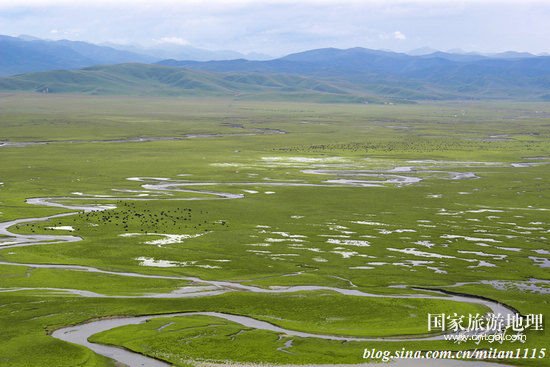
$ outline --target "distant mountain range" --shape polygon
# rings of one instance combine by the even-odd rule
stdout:
[[[547,99],[550,92],[550,57],[493,57],[436,52],[428,55],[415,56],[399,53],[366,49],[362,48],[342,49],[327,48],[296,53],[275,60],[263,61],[236,60],[201,62],[165,60],[158,63],[162,65],[215,72],[247,72],[301,75],[322,80],[330,80],[334,83],[345,83],[367,93],[392,98],[416,100],[425,99],[463,99],[492,98]]]
[[[150,56],[154,56],[158,60],[165,59],[191,60],[196,61],[226,60],[243,58],[251,60],[266,60],[274,58],[271,56],[259,53],[250,53],[244,54],[236,51],[228,50],[208,50],[195,47],[188,45],[182,45],[174,43],[165,42],[161,42],[156,45],[147,47],[131,45],[122,45],[110,43],[104,45],[116,49],[129,51],[135,53]]]
[[[142,62],[147,63],[160,60],[159,59],[109,47],[95,45],[90,43],[64,40],[58,41],[49,41],[37,39],[28,36],[18,37],[0,36],[0,76],[5,76],[28,72],[62,69],[76,69],[99,64],[112,64],[128,62]]]
[[[169,43],[161,43],[157,46],[149,48],[111,44],[98,45],[86,42],[63,40],[45,40],[26,35],[14,37],[0,35],[0,76],[6,76],[29,72],[68,69],[76,69],[90,66],[133,62],[144,63],[149,63],[169,58],[175,58],[189,60],[218,60],[244,58],[259,60],[270,59],[267,55],[252,53],[247,55],[233,51],[216,51],[206,50],[186,45],[181,45]]]
[[[405,53],[412,56],[421,56],[439,53],[449,54],[462,55],[476,56],[482,58],[525,58],[541,56],[550,56],[549,54],[542,54],[536,55],[531,53],[525,52],[508,51],[499,53],[491,53],[469,52],[465,51],[461,49],[454,49],[443,51],[428,47],[423,47],[415,49],[405,52]]]
[[[474,99],[488,99],[550,100],[550,57],[511,52],[491,56],[467,53],[432,52],[425,55],[421,50],[415,55],[361,48],[341,49],[328,48],[306,51],[271,60],[259,61],[241,59],[211,61],[169,60],[158,61],[153,57],[136,52],[74,41],[47,41],[24,37],[19,38],[0,36],[0,74],[7,75],[32,71],[59,69],[0,78],[0,91],[32,91],[57,93],[121,94],[142,95],[223,95],[241,98],[284,99],[298,99],[333,102],[400,102],[425,100]]]

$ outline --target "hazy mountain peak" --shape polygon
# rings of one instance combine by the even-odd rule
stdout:
[[[439,52],[439,50],[429,47],[420,47],[406,52],[406,54],[413,56],[419,56],[431,54],[438,52]]]
[[[272,56],[254,52],[245,54],[231,50],[209,50],[200,48],[186,44],[181,44],[162,42],[156,44],[147,46],[137,45],[123,45],[112,43],[105,43],[104,45],[118,49],[129,51],[145,55],[154,56],[158,59],[170,59],[177,60],[200,61],[225,60],[245,58],[251,60],[265,60],[272,59]]]
[[[8,75],[28,72],[61,69],[75,69],[98,64],[112,64],[126,62],[152,62],[158,59],[120,50],[79,41],[59,40],[43,40],[27,35],[18,37],[0,36],[0,47],[2,54],[0,61],[0,75]]]
[[[505,51],[500,53],[490,54],[491,57],[500,58],[510,58],[514,59],[521,58],[525,58],[536,57],[536,55],[526,52],[509,51]]]
[[[18,36],[17,37],[17,38],[25,41],[36,41],[41,39],[30,35],[27,35],[23,34]]]

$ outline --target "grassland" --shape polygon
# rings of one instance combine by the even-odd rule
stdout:
[[[257,287],[312,285],[349,289],[378,294],[424,293],[409,287],[443,288],[499,300],[525,313],[549,313],[547,286],[548,266],[550,128],[550,105],[539,103],[441,103],[410,105],[332,105],[192,99],[16,95],[0,95],[0,140],[21,144],[0,146],[0,222],[23,218],[36,218],[75,210],[26,204],[27,198],[46,197],[68,204],[113,204],[113,209],[15,225],[9,231],[21,234],[61,234],[81,236],[83,241],[0,249],[0,261],[8,263],[81,265],[114,272],[131,272],[172,278],[137,278],[113,274],[0,264],[0,288],[1,315],[0,364],[12,366],[110,366],[112,362],[79,346],[69,345],[47,335],[60,327],[102,317],[195,311],[217,311],[254,317],[290,329],[320,334],[355,336],[413,335],[426,333],[426,313],[483,313],[482,306],[438,300],[352,297],[325,291],[277,294],[234,291],[210,297],[186,298],[117,298],[76,296],[61,289],[75,289],[112,297],[167,293],[193,284],[186,276],[211,281],[224,280]],[[249,330],[228,321],[198,316],[160,320],[116,329],[94,336],[94,340],[119,345],[184,366],[197,360],[281,363],[360,363],[365,343],[293,338],[291,354],[281,351],[286,341],[271,331]],[[473,348],[471,344],[457,345],[444,341],[372,342],[379,349],[434,349]],[[550,339],[543,333],[531,332],[524,347],[546,347]],[[547,359],[510,361],[513,365],[550,366]],[[541,288],[532,292],[517,287],[530,279]],[[243,196],[238,199],[223,199],[205,190]],[[188,235],[172,243],[169,235]],[[137,138],[151,138],[148,142],[122,141]]]

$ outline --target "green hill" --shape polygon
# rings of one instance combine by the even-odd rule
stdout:
[[[250,73],[217,73],[156,65],[131,63],[114,65],[90,67],[77,70],[63,70],[23,74],[0,79],[0,90],[54,93],[78,93],[100,95],[113,95],[117,94],[150,96],[231,96],[240,98],[269,99],[295,99],[328,102],[375,102],[379,100],[347,86],[295,75]]]

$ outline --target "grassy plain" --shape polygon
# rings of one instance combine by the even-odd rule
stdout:
[[[331,105],[220,100],[22,95],[0,95],[1,140],[42,144],[0,147],[0,222],[21,218],[38,217],[72,211],[24,203],[31,197],[68,197],[66,203],[115,203],[116,209],[17,225],[10,231],[31,234],[68,234],[82,236],[83,241],[0,249],[0,262],[83,265],[113,271],[233,281],[256,286],[319,285],[387,294],[420,293],[400,285],[441,288],[489,297],[513,306],[522,313],[549,313],[548,294],[520,290],[516,284],[532,279],[542,287],[548,278],[549,185],[550,179],[550,105],[541,103],[458,102],[409,105]],[[121,296],[168,292],[189,284],[187,280],[138,278],[60,269],[37,269],[26,266],[0,265],[0,287],[11,292],[0,292],[1,362],[7,365],[108,366],[111,362],[81,347],[64,343],[48,336],[47,331],[99,317],[190,311],[221,311],[255,317],[286,328],[315,333],[360,336],[412,335],[426,333],[427,312],[483,312],[479,306],[434,300],[350,297],[326,291],[279,294],[256,294],[235,291],[220,296],[188,299],[86,298],[37,288],[68,288]],[[181,365],[197,360],[285,363],[360,363],[364,344],[295,338],[289,354],[279,350],[286,342],[268,331],[250,330],[235,336],[243,326],[208,317],[187,317],[116,329],[93,337],[102,342],[116,344]],[[219,200],[211,194],[141,188],[143,183],[158,184],[160,180],[132,181],[130,177],[165,178],[180,184],[179,188],[241,194],[244,198]],[[438,349],[469,348],[473,345],[413,341],[405,343],[368,343],[380,349]],[[532,332],[523,347],[544,347],[550,343],[547,334]],[[156,245],[149,243],[166,238],[166,234],[195,236],[178,243]],[[549,366],[547,359],[510,361],[514,365]],[[112,141],[139,138],[176,138],[180,139],[142,142],[116,142]],[[144,258],[177,266],[144,266]],[[507,290],[499,290],[485,281],[502,281]],[[51,230],[50,227],[71,226],[75,231]],[[422,179],[411,183],[400,181],[403,177]],[[157,328],[169,322],[175,322],[158,333]],[[317,175],[312,170],[336,171]]]

